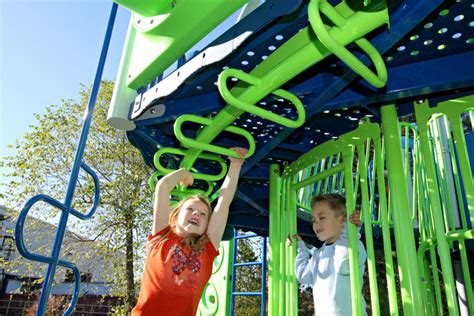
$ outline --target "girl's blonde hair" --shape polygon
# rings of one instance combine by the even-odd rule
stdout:
[[[186,202],[193,199],[197,199],[203,203],[207,206],[208,214],[207,218],[209,223],[212,213],[211,205],[207,197],[200,195],[193,195],[185,198],[176,204],[171,211],[169,217],[169,223],[170,229],[157,241],[159,242],[163,240],[167,237],[171,230],[175,233],[175,228],[177,224],[177,218],[182,207]],[[183,238],[182,243],[186,247],[191,250],[197,250],[201,249],[202,245],[209,241],[208,237],[206,233],[202,234],[204,235],[191,234]]]

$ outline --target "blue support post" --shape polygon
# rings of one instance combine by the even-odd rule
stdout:
[[[27,259],[49,264],[44,280],[36,314],[38,316],[44,315],[46,310],[57,266],[62,266],[73,270],[75,278],[75,283],[74,292],[69,306],[64,314],[71,315],[75,307],[80,291],[80,272],[73,263],[59,259],[60,251],[65,232],[68,219],[70,213],[82,219],[87,219],[93,216],[99,201],[99,186],[98,179],[94,172],[82,161],[88,135],[92,119],[93,111],[100,86],[103,71],[117,11],[118,5],[114,3],[112,6],[105,37],[91,94],[86,112],[86,116],[84,122],[71,173],[64,203],[62,203],[48,196],[40,194],[28,200],[18,218],[15,231],[15,239],[17,247],[21,255]],[[43,201],[61,209],[61,214],[53,246],[50,257],[41,256],[29,252],[24,243],[23,236],[24,224],[28,213],[33,204],[39,201]],[[72,208],[73,199],[79,173],[81,167],[92,176],[95,184],[95,190],[94,203],[90,211],[85,215],[80,213]]]

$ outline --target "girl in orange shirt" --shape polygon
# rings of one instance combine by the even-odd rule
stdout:
[[[148,238],[146,263],[139,296],[137,304],[132,311],[132,315],[196,315],[197,308],[205,286],[211,276],[213,260],[218,255],[217,248],[222,238],[226,224],[230,205],[235,193],[243,159],[229,157],[230,165],[227,175],[222,185],[215,209],[211,215],[211,207],[207,198],[202,196],[193,196],[183,199],[172,210],[170,204],[170,192],[179,183],[186,187],[193,184],[194,179],[191,173],[183,168],[175,171],[161,178],[156,185],[153,224],[152,232]],[[241,148],[233,148],[240,157],[244,157],[248,150]]]

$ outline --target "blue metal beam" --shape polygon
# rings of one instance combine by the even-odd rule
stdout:
[[[474,86],[474,68],[472,62],[474,59],[474,51],[463,53],[430,60],[417,63],[399,66],[394,68],[388,69],[388,74],[390,79],[387,84],[387,90],[370,96],[365,96],[358,94],[351,90],[346,90],[327,104],[329,108],[349,107],[361,104],[369,104],[393,101],[395,100],[463,88]],[[472,64],[467,66],[468,61]]]
[[[261,206],[248,196],[241,192],[242,191],[237,190],[235,196],[237,198],[245,202],[249,205],[251,206],[259,212],[259,215],[268,215],[268,210],[265,208]]]

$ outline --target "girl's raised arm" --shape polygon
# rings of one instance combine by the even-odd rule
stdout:
[[[230,166],[226,177],[222,185],[217,203],[210,220],[207,231],[208,236],[216,249],[221,241],[226,225],[230,205],[233,199],[236,189],[241,169],[244,159],[242,158],[235,158],[229,157],[230,161]],[[244,157],[248,150],[243,148],[233,148],[239,155],[240,157]]]
[[[188,170],[182,168],[166,175],[159,180],[156,185],[155,191],[154,214],[152,232],[152,234],[155,234],[164,228],[168,225],[170,210],[171,212],[170,201],[170,193],[173,188],[179,183],[186,187],[193,184],[194,179],[192,175]]]

